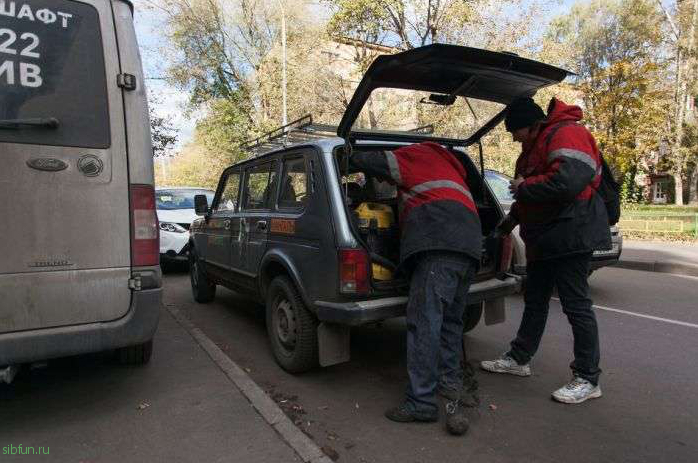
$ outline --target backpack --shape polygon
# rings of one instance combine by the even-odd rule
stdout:
[[[601,153],[599,152],[602,166],[601,181],[597,191],[604,203],[607,211],[609,225],[616,225],[619,221],[621,212],[620,199],[620,185],[615,179],[612,172]],[[554,126],[546,138],[546,146],[549,144],[554,134],[562,127],[570,125],[579,125],[574,122],[563,122]]]

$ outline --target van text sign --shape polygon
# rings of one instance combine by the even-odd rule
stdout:
[[[0,83],[10,86],[19,86],[29,88],[40,88],[43,84],[43,80],[41,67],[40,38],[36,33],[25,30],[19,30],[15,28],[0,27]],[[0,0],[0,21],[4,16],[25,22],[27,26],[35,26],[56,27],[66,29],[70,26],[73,14],[47,8],[33,8],[29,4],[12,1]]]

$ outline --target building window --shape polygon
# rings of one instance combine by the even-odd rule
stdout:
[[[653,203],[660,203],[665,204],[667,201],[667,182],[657,182],[654,184],[654,188]]]

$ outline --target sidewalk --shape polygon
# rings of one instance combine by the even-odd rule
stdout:
[[[624,240],[622,253],[619,262],[614,266],[629,269],[694,276],[698,276],[698,245],[677,244],[669,242]]]
[[[316,445],[297,429],[269,397],[264,394],[239,367],[214,347],[206,346],[207,339],[178,314],[163,309],[151,363],[143,367],[122,367],[100,355],[85,356],[52,361],[46,369],[21,372],[12,385],[0,387],[0,447],[6,450],[0,461],[32,462],[36,461],[129,463],[144,462],[186,463],[191,462],[290,463],[296,462],[332,463]],[[50,450],[50,456],[26,454],[28,448]],[[22,445],[24,454],[8,453]]]

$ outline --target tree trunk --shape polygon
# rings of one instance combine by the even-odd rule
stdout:
[[[672,159],[674,163],[673,174],[675,181],[675,204],[679,205],[683,205],[683,187],[682,174],[686,167],[686,159],[681,149],[683,136],[683,127],[686,117],[686,108],[688,100],[691,96],[689,90],[689,82],[692,82],[693,72],[692,60],[695,43],[695,38],[696,24],[698,21],[698,0],[693,0],[692,5],[692,19],[688,26],[688,31],[683,31],[688,35],[688,40],[686,53],[682,53],[682,46],[678,38],[677,41],[677,64],[675,121],[674,136],[671,151]]]
[[[698,205],[698,165],[696,165],[693,170],[692,174],[690,178],[689,187],[689,203],[692,205]]]
[[[681,173],[674,173],[673,176],[675,184],[675,205],[684,205],[683,198],[683,179]]]

